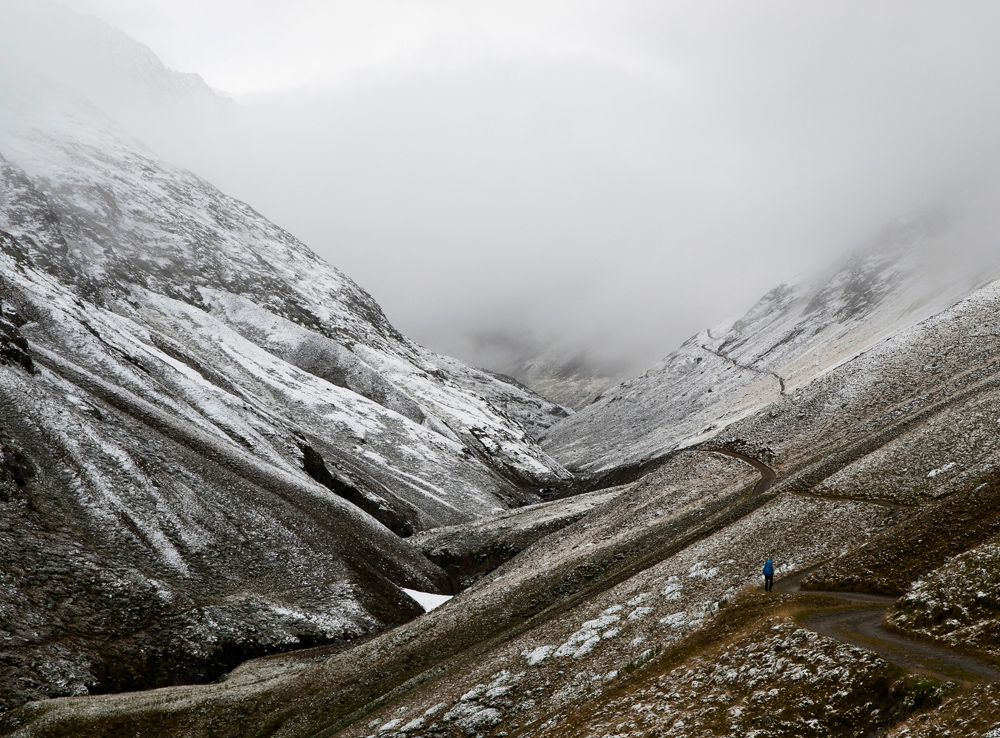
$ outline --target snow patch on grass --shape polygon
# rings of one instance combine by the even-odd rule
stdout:
[[[410,597],[414,600],[427,612],[436,609],[452,598],[452,595],[443,595],[418,591],[406,588],[400,588]]]
[[[926,478],[933,478],[954,468],[957,466],[957,462],[951,461],[938,468],[933,469],[927,473]]]

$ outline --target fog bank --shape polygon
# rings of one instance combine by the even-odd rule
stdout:
[[[180,69],[205,72],[208,84],[251,90],[228,105],[143,106],[118,115],[152,147],[249,203],[295,234],[374,295],[398,329],[434,349],[480,364],[499,361],[481,335],[526,335],[535,343],[582,347],[607,365],[647,366],[699,329],[742,311],[774,285],[837,260],[895,218],[930,209],[952,213],[955,254],[993,254],[998,231],[994,211],[998,165],[1000,48],[993,41],[1000,5],[908,2],[827,4],[714,2],[461,5],[450,3],[290,3],[282,13],[267,3],[216,2],[197,12],[190,3],[82,1],[68,3],[123,27]],[[193,31],[183,42],[176,35],[186,17]]]

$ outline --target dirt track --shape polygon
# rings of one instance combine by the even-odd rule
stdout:
[[[818,565],[798,572],[775,582],[775,593],[804,593],[817,594],[852,603],[857,607],[812,615],[803,620],[803,625],[811,630],[843,642],[872,651],[888,661],[908,671],[922,673],[944,681],[978,682],[1000,680],[1000,670],[973,655],[942,646],[911,638],[889,630],[883,624],[883,617],[887,609],[897,601],[894,597],[846,591],[801,590],[801,582]],[[761,462],[732,452],[722,452],[751,464],[762,474],[754,493],[764,493],[775,481],[776,473]]]
[[[888,630],[882,624],[885,606],[872,605],[810,616],[803,623],[807,628],[836,639],[874,652],[886,660],[908,671],[920,672],[937,678],[943,681],[1000,681],[1000,671],[973,656],[960,653],[955,650],[908,638]]]
[[[710,452],[730,457],[741,461],[753,467],[761,474],[761,478],[755,486],[752,494],[756,497],[765,493],[773,484],[777,477],[777,473],[770,467],[757,459],[735,451],[727,449],[715,449]]]

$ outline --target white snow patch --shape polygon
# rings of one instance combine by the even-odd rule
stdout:
[[[487,684],[478,684],[467,692],[461,695],[460,700],[462,702],[468,702],[475,701],[484,694],[487,689]]]
[[[948,471],[957,466],[956,462],[952,461],[947,463],[939,468],[934,469],[927,473],[927,478],[933,478],[943,473]]]
[[[521,653],[526,658],[527,662],[530,666],[534,666],[540,663],[550,656],[555,651],[557,647],[553,645],[544,645],[531,650],[526,650]]]
[[[612,626],[620,621],[620,616],[616,613],[623,609],[619,604],[606,609],[600,617],[583,623],[580,629],[571,635],[568,640],[555,651],[555,656],[560,657],[571,656],[576,660],[590,652],[601,641],[601,630],[611,632]]]
[[[431,593],[423,592],[406,588],[401,588],[410,598],[414,600],[427,612],[435,609],[451,599],[452,595],[442,595]]]
[[[690,578],[698,578],[709,579],[715,577],[719,571],[718,567],[709,567],[707,563],[703,561],[699,561],[692,566],[689,571],[687,576]]]
[[[659,623],[666,625],[673,628],[678,628],[684,625],[689,619],[688,612],[682,611],[664,617],[659,620]]]
[[[681,595],[682,585],[677,580],[677,576],[672,576],[668,579],[668,583],[662,591],[662,596],[669,601],[680,599]]]
[[[594,635],[585,642],[572,654],[574,659],[579,659],[588,654],[594,649],[601,639],[601,635]]]

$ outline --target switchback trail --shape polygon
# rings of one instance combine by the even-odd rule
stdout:
[[[883,618],[887,609],[898,600],[892,597],[845,591],[801,590],[801,580],[819,566],[798,572],[775,584],[775,591],[783,593],[804,593],[826,596],[852,603],[856,606],[807,616],[802,623],[806,628],[839,641],[871,651],[907,671],[923,673],[943,681],[975,682],[1000,680],[1000,670],[972,655],[925,641],[907,637],[883,626]]]
[[[908,637],[890,630],[881,623],[886,610],[897,601],[894,597],[847,591],[801,590],[801,581],[822,564],[800,571],[775,583],[775,590],[780,593],[806,593],[825,596],[853,603],[857,606],[811,615],[802,622],[805,627],[839,641],[872,651],[888,661],[908,671],[924,673],[944,681],[978,682],[1000,680],[1000,670],[973,655],[928,642]],[[776,482],[777,473],[769,466],[752,457],[731,450],[715,450],[715,452],[740,460],[754,467],[762,476],[753,491],[753,498],[762,495]]]

